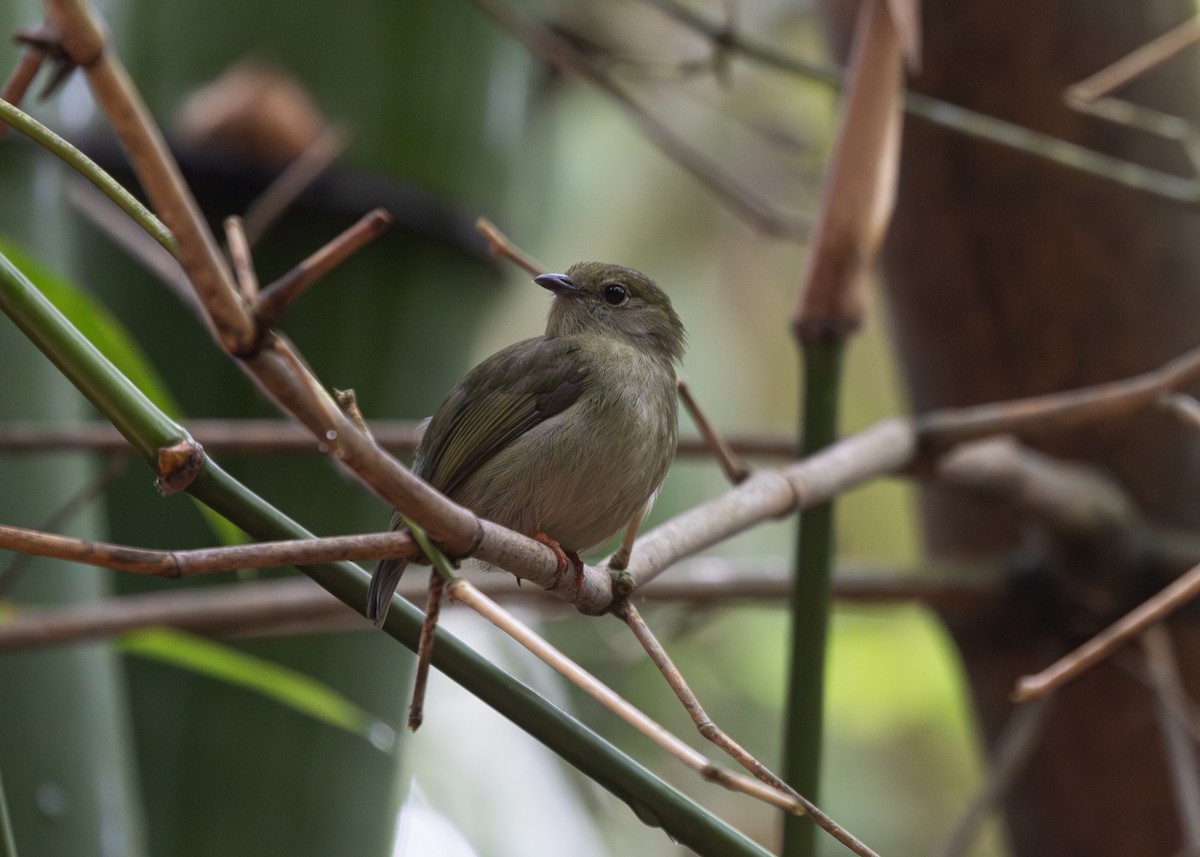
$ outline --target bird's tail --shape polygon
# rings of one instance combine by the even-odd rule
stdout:
[[[366,616],[378,627],[382,627],[391,603],[392,596],[408,563],[408,560],[398,559],[379,560],[374,570],[369,585],[366,607]]]

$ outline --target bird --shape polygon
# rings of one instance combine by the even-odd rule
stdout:
[[[640,520],[658,493],[676,451],[678,413],[675,372],[686,350],[686,331],[667,294],[647,274],[615,263],[579,262],[562,273],[542,273],[532,280],[553,294],[544,334],[505,347],[469,371],[436,408],[414,453],[412,472],[480,517],[545,542],[582,570],[579,554],[599,546],[619,530]],[[366,616],[381,627],[407,560],[386,558],[376,565],[369,585]],[[390,530],[404,527],[399,511],[392,515]]]

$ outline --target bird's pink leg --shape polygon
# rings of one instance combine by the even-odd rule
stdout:
[[[565,551],[560,543],[545,533],[539,530],[532,534],[531,538],[548,546],[555,552],[557,563],[554,586],[568,568],[573,566],[576,573],[575,588],[581,589],[584,577],[584,565],[576,550]]]

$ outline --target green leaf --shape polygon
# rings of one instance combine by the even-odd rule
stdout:
[[[110,361],[145,395],[164,412],[176,419],[182,411],[171,396],[166,385],[146,355],[117,319],[104,307],[68,280],[33,260],[10,240],[0,234],[0,251],[22,270],[47,299]]]
[[[397,736],[392,728],[328,686],[304,674],[204,638],[165,628],[152,628],[125,635],[120,640],[121,648],[127,653],[155,660],[246,688],[276,701],[304,715],[360,736],[382,751],[391,751]]]

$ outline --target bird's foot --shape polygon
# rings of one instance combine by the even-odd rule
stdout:
[[[560,543],[540,530],[532,534],[533,539],[542,543],[551,548],[556,556],[557,566],[553,583],[547,588],[553,588],[568,569],[573,566],[575,570],[575,589],[581,589],[584,577],[584,564],[576,551],[570,550],[564,550]]]

